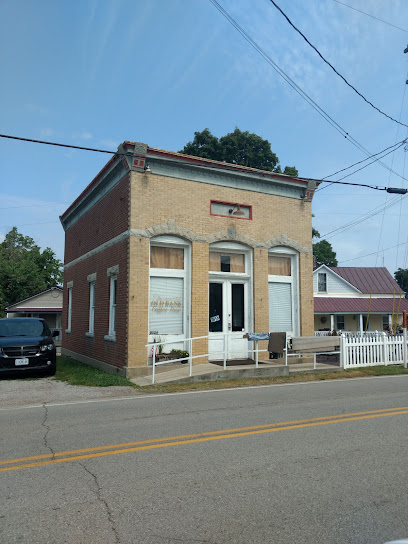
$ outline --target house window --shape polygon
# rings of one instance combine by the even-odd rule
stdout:
[[[67,328],[65,332],[69,333],[71,332],[72,316],[72,296],[73,282],[71,281],[67,283],[68,301],[68,311]]]
[[[390,327],[390,318],[388,314],[384,314],[383,316],[382,314],[382,330],[384,331],[388,331]]]
[[[188,288],[189,278],[188,274],[190,247],[186,241],[172,236],[162,236],[151,240],[150,255],[149,315],[149,333],[152,341],[158,335],[185,336],[188,330],[188,315],[189,299]]]
[[[345,328],[345,316],[343,315],[337,315],[336,318],[336,330],[344,330]]]
[[[117,279],[119,270],[119,266],[117,265],[112,267],[107,270],[107,275],[109,279],[109,320],[108,335],[104,336],[105,340],[116,341],[116,315],[117,293]]]
[[[91,274],[93,275],[88,276],[89,288],[89,324],[87,336],[94,336],[94,323],[95,301],[95,277],[93,277],[97,275]]]
[[[299,324],[298,263],[299,259],[296,251],[283,247],[275,247],[270,252],[268,259],[268,281],[269,303],[269,332],[288,332],[292,334],[298,334]]]
[[[318,273],[318,292],[327,292],[327,274],[325,273]]]

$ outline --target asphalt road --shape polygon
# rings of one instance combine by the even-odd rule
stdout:
[[[31,405],[21,402],[19,406],[3,403],[0,408],[0,542],[37,544],[180,543],[378,544],[408,536],[407,454],[408,450],[408,376],[284,385],[205,392],[123,398],[75,399]]]

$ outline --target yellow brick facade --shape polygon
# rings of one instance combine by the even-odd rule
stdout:
[[[272,239],[278,239],[275,245],[299,248],[299,312],[300,334],[313,335],[313,260],[311,250],[312,242],[311,203],[299,199],[225,187],[148,173],[133,173],[131,180],[130,229],[146,232],[152,237],[167,234],[189,239],[191,243],[191,337],[208,336],[209,270],[209,258],[210,242],[194,241],[202,236],[210,240],[231,241],[254,244],[267,243]],[[137,231],[130,244],[129,273],[129,368],[133,374],[146,372],[146,346],[148,334],[149,238],[137,238]],[[253,267],[252,287],[253,315],[253,330],[257,332],[269,331],[268,268],[268,248],[252,247]],[[210,215],[210,201],[235,202],[252,207],[252,220]],[[194,354],[208,353],[208,339],[194,341]],[[204,358],[197,358],[194,363],[204,362]]]

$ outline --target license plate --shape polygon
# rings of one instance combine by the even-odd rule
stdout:
[[[20,359],[15,359],[15,366],[24,366],[29,364],[29,359],[27,358],[22,358]]]

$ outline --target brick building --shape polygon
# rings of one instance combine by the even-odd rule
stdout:
[[[208,337],[193,341],[194,354],[209,354],[209,360],[222,359],[223,332],[228,332],[226,343],[229,359],[246,359],[251,345],[243,335],[248,332],[287,331],[297,335],[313,335],[313,277],[311,201],[318,182],[151,148],[144,144],[125,141],[118,151],[60,218],[65,231],[64,300],[62,353],[88,364],[130,377],[147,374],[150,354],[146,344],[153,341],[173,341],[171,346],[183,349],[183,340],[192,337]]]

